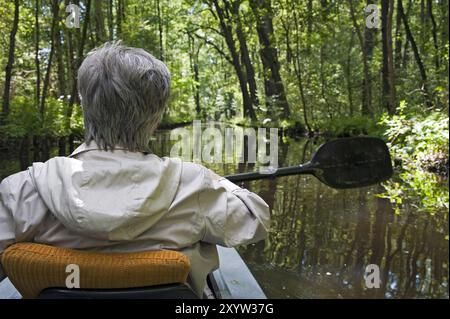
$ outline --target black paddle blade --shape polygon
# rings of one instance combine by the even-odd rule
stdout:
[[[310,163],[314,170],[314,175],[321,181],[330,187],[343,189],[367,186],[379,183],[388,179],[392,176],[393,172],[390,154],[388,149],[384,141],[378,138],[370,137],[352,137],[339,139],[323,144],[315,153]]]

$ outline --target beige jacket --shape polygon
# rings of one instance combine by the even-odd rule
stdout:
[[[256,242],[266,237],[269,226],[269,207],[260,197],[216,175],[201,165],[183,162],[176,158],[158,157],[152,154],[135,153],[116,148],[115,152],[99,150],[94,142],[87,146],[83,144],[69,157],[55,157],[44,163],[34,163],[29,169],[5,178],[0,185],[0,255],[8,245],[15,242],[30,241],[62,247],[109,252],[121,252],[166,249],[180,250],[190,258],[191,270],[189,281],[194,290],[200,295],[204,288],[206,275],[218,267],[218,257],[215,245],[234,246]]]

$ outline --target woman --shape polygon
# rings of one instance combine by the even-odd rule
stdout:
[[[207,274],[218,267],[216,245],[233,246],[255,242],[266,237],[270,218],[268,206],[260,197],[218,176],[201,165],[185,162],[175,158],[159,157],[149,152],[148,143],[164,112],[170,89],[170,74],[165,64],[142,49],[126,47],[118,43],[109,43],[89,53],[78,71],[78,86],[84,116],[85,142],[68,157],[55,157],[44,163],[34,163],[29,169],[10,176],[0,183],[0,254],[11,244],[24,241],[41,243],[61,247],[108,252],[125,252],[164,249],[178,250],[187,255],[192,263],[189,284],[200,297],[205,286]]]

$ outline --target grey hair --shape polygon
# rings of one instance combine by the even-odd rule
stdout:
[[[78,70],[78,88],[84,115],[85,135],[85,140],[87,144],[94,140],[101,149],[109,150],[119,146],[131,151],[147,151],[150,137],[161,119],[170,93],[170,73],[165,64],[147,52],[142,49],[123,46],[120,42],[106,44],[89,52]]]

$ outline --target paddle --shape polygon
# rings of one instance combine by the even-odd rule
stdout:
[[[269,174],[263,174],[256,172],[244,173],[226,176],[225,177],[231,181],[236,182],[301,174],[312,174],[322,182],[331,187],[340,189],[361,187],[376,184],[389,179],[393,173],[390,154],[384,141],[378,138],[370,137],[353,137],[337,139],[326,143],[320,146],[313,156],[310,162],[296,166],[286,167],[280,168]]]

